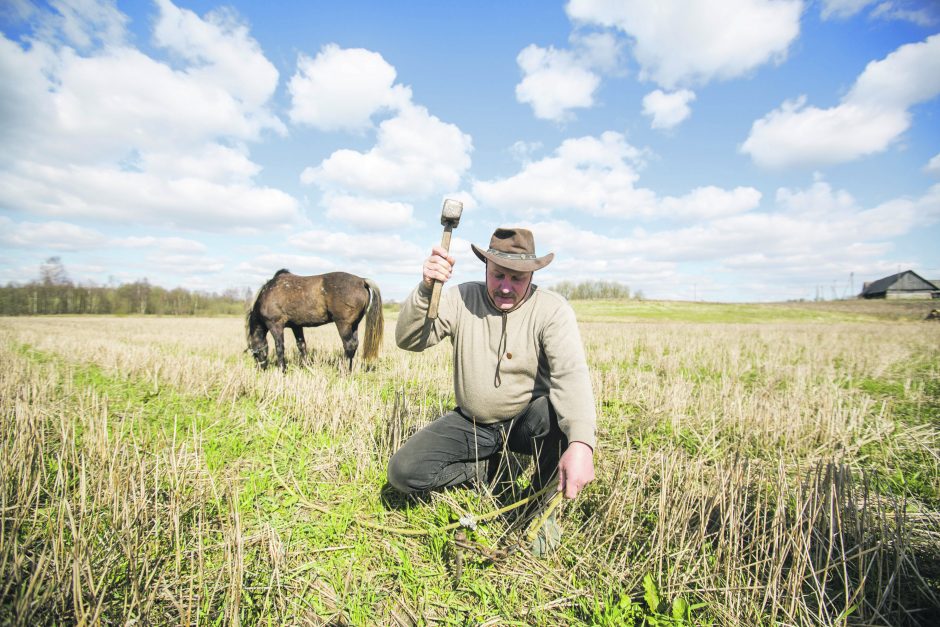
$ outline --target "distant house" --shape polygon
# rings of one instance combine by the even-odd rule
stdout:
[[[940,285],[925,279],[911,270],[907,270],[872,282],[865,282],[860,297],[869,299],[876,298],[886,298],[890,299],[901,298],[940,298]]]

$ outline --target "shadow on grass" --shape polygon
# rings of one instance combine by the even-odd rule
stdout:
[[[408,509],[415,506],[424,505],[429,505],[431,501],[429,492],[414,494],[406,494],[399,491],[386,481],[380,491],[380,498],[385,509],[399,511]]]

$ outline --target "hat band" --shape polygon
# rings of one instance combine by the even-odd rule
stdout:
[[[534,260],[538,257],[534,254],[521,254],[508,253],[489,248],[487,252],[494,255],[504,259],[513,260]]]

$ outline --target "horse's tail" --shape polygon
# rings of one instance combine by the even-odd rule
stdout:
[[[258,355],[258,351],[263,349],[266,354],[267,343],[265,338],[266,332],[255,345],[253,341],[255,334],[264,324],[263,318],[260,311],[261,309],[262,297],[275,283],[278,276],[290,271],[286,269],[279,269],[258,291],[246,317],[246,337],[248,344],[248,350]]]
[[[370,295],[365,318],[365,330],[363,340],[363,358],[370,361],[377,358],[384,334],[384,323],[381,294],[378,286],[373,280],[365,278],[365,282]]]

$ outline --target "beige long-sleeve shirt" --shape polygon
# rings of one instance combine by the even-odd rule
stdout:
[[[422,281],[402,305],[396,328],[396,340],[399,347],[411,351],[421,351],[449,337],[453,345],[454,382],[456,402],[463,413],[485,424],[506,420],[518,414],[536,398],[547,395],[557,414],[560,428],[570,442],[579,441],[595,447],[596,415],[592,387],[574,311],[566,300],[559,294],[532,286],[533,292],[523,304],[507,314],[496,309],[488,299],[483,282],[469,282],[445,290],[441,297],[438,319],[431,321],[426,318],[431,291]]]

